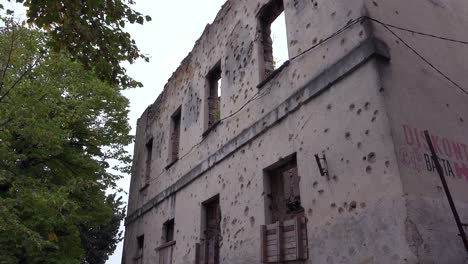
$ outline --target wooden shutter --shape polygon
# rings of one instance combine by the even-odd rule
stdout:
[[[261,258],[263,263],[275,263],[283,261],[287,261],[304,260],[308,258],[307,232],[306,229],[306,219],[302,216],[298,216],[293,219],[281,222],[279,221],[274,224],[263,226],[261,226]]]

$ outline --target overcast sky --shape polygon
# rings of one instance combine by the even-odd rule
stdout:
[[[140,61],[127,67],[129,75],[144,84],[144,87],[123,92],[130,100],[130,110],[129,121],[132,127],[132,134],[134,134],[137,119],[149,104],[153,103],[162,90],[166,82],[179,65],[182,60],[192,49],[196,41],[201,35],[206,25],[212,22],[225,0],[173,0],[169,1],[137,0],[134,9],[152,17],[152,21],[141,26],[130,26],[128,30],[137,43],[141,51],[151,57],[150,63]],[[108,260],[107,264],[116,264],[121,263],[122,243],[120,243],[113,256]],[[118,183],[127,192],[129,188],[130,176],[126,176]],[[133,153],[133,146],[129,146],[128,150]],[[127,201],[127,197],[123,198]]]

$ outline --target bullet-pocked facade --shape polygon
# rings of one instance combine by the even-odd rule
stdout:
[[[467,263],[468,258],[423,133],[427,129],[441,164],[462,222],[468,223],[468,58],[468,3],[463,0],[372,0],[331,1],[327,0],[228,0],[175,72],[154,104],[148,107],[138,121],[122,263],[211,263]],[[275,64],[270,25],[281,14],[285,15],[289,61],[281,65]]]

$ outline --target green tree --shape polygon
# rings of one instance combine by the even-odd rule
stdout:
[[[131,8],[135,0],[40,0],[8,0],[8,2],[15,2],[23,5],[27,10],[27,24],[46,31],[49,36],[46,43],[57,52],[63,50],[67,51],[71,58],[79,60],[87,69],[94,71],[97,77],[112,84],[118,84],[121,88],[138,87],[143,85],[128,76],[124,67],[121,66],[121,62],[126,61],[132,63],[139,58],[148,59],[138,48],[135,42],[124,29],[127,24],[143,23],[151,20],[151,16],[145,16]],[[4,9],[7,14],[11,15],[13,11],[0,4],[0,9]]]
[[[22,27],[6,20],[6,26],[0,29],[0,263],[104,263],[121,239],[119,224],[124,216],[123,202],[115,195],[105,195],[108,190],[119,191],[115,183],[120,177],[118,173],[128,173],[131,158],[123,148],[132,141],[127,118],[128,110],[128,101],[114,85],[100,79],[97,74],[89,71],[79,62],[70,60],[68,52],[44,48],[50,40],[43,32]],[[114,168],[116,173],[109,173],[109,160],[116,160],[120,166]]]

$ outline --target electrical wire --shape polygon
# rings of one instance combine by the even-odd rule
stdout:
[[[368,18],[368,19],[381,25],[395,37],[400,41],[410,50],[423,61],[427,64],[434,70],[442,76],[461,91],[467,95],[468,95],[468,91],[466,90],[460,85],[455,81],[453,80],[446,74],[439,69],[432,63],[422,55],[414,48],[410,45],[397,34],[392,30],[391,30],[389,25],[378,20],[372,18]],[[421,33],[417,33],[418,34],[422,34],[426,36],[435,37],[439,39],[441,39],[448,40],[441,37],[438,37],[434,35]],[[416,33],[415,31],[400,28],[395,26],[391,26],[392,27],[404,30],[408,32],[412,32]],[[450,40],[450,41],[459,43],[466,44],[468,45],[468,42]]]

